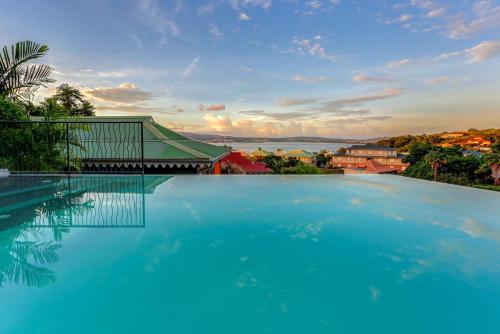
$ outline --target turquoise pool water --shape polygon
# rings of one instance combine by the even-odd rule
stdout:
[[[149,177],[84,177],[71,179],[48,177],[13,177],[0,179],[0,333],[394,333],[500,333],[500,194],[486,191],[390,176],[355,175],[351,176],[176,176],[171,178]]]

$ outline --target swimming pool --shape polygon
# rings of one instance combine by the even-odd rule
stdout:
[[[13,177],[0,179],[0,333],[385,333],[500,333],[500,193],[390,176],[366,175],[334,175],[330,176],[275,176],[75,177],[70,179],[53,177]]]

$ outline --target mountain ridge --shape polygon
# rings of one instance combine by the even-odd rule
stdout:
[[[181,132],[179,133],[193,140],[207,141],[219,143],[244,142],[252,143],[275,142],[297,142],[320,143],[350,143],[354,144],[359,143],[373,143],[388,137],[382,137],[366,139],[355,139],[333,138],[314,136],[303,136],[281,137],[256,137],[230,136],[206,134],[202,134],[186,132]]]

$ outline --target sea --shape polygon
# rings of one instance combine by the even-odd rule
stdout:
[[[303,150],[311,152],[319,152],[322,150],[326,150],[334,152],[340,149],[338,148],[351,146],[351,144],[345,143],[327,143],[305,142],[261,142],[257,143],[249,142],[228,142],[224,143],[219,142],[211,144],[222,146],[223,145],[231,146],[234,150],[241,151],[248,153],[252,152],[260,148],[264,150],[269,151],[275,152],[279,149],[286,151],[295,150]]]

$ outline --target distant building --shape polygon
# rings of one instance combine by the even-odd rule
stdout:
[[[403,162],[404,156],[398,155],[395,149],[388,147],[368,144],[366,145],[356,145],[346,148],[344,153],[338,153],[334,154],[331,160],[331,166],[336,167],[343,168],[346,173],[352,172],[361,173],[399,173],[405,171],[409,164]]]
[[[221,164],[222,170],[228,174],[268,174],[273,172],[273,169],[267,168],[264,162],[253,161],[244,156],[241,152],[231,152],[230,154],[222,159]]]
[[[281,149],[278,149],[275,153],[274,151],[274,155],[283,159],[284,159],[287,153],[287,152]]]
[[[440,138],[445,139],[459,138],[464,136],[466,134],[459,132],[455,132],[453,133],[445,133],[440,135]]]
[[[292,150],[285,154],[284,157],[286,159],[294,159],[301,162],[305,164],[311,165],[316,163],[316,158],[315,154],[312,153],[307,151],[301,150]]]
[[[471,150],[462,150],[462,153],[464,157],[471,156],[478,157],[476,158],[480,158],[484,155],[482,153],[477,151]]]
[[[488,147],[492,144],[491,141],[488,140],[482,137],[474,137],[462,142],[461,145],[464,146],[469,146],[484,147]]]
[[[259,148],[259,149],[252,152],[249,156],[254,159],[257,160],[262,160],[265,158],[273,155],[273,153]]]

